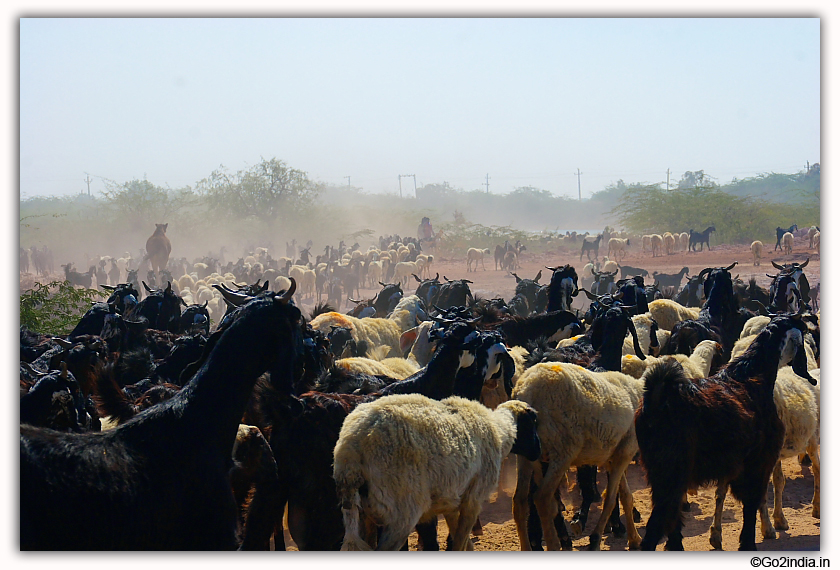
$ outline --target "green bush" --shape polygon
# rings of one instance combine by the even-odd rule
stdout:
[[[77,289],[67,280],[52,282],[46,285],[36,282],[32,288],[24,291],[20,296],[20,325],[40,334],[59,335],[65,335],[70,333],[84,313],[90,308],[91,302],[105,294],[93,289]]]

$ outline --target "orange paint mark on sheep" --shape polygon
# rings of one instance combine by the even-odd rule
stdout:
[[[346,316],[336,312],[328,313],[330,321],[337,326],[348,328],[353,328],[353,324]]]

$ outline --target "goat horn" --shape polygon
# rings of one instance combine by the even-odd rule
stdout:
[[[107,285],[105,284],[100,285],[101,288],[112,291],[116,290],[116,287]]]
[[[810,258],[808,258],[804,263],[800,265],[800,269],[804,269],[808,264],[810,260]]]
[[[584,288],[580,288],[575,292],[579,291],[583,291],[587,298],[591,301],[597,301],[598,299],[597,295],[596,295],[592,293],[588,290]]]
[[[560,268],[560,266],[554,267],[553,268],[548,266],[543,266],[547,269],[553,272]]]
[[[349,297],[348,296],[348,301],[350,301],[357,304],[363,302],[360,300],[356,300]]]
[[[779,270],[783,270],[786,268],[783,266],[778,264],[774,261],[771,260],[771,264],[776,268]]]
[[[141,281],[141,282],[145,289],[148,293],[152,293],[152,291],[149,287],[145,282],[146,281]]]
[[[73,344],[73,343],[65,339],[58,337],[53,337],[50,339],[64,349],[70,348]]]
[[[739,263],[736,261],[732,263],[732,264],[725,268],[726,271],[730,271]]]
[[[225,300],[233,306],[238,307],[254,298],[246,294],[233,291],[220,287],[216,284],[212,285],[219,290]]]
[[[38,377],[47,375],[47,373],[43,372],[37,370],[28,363],[24,361],[20,361],[20,366],[24,368],[28,373],[34,376]]]
[[[291,284],[289,288],[284,294],[279,297],[279,302],[286,304],[290,301],[296,289],[296,282],[294,278],[290,278]]]

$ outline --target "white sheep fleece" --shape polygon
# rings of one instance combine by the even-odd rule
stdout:
[[[417,523],[438,514],[445,515],[457,551],[467,548],[469,533],[482,504],[497,487],[502,459],[510,452],[516,437],[516,412],[528,408],[523,402],[509,401],[492,411],[477,402],[454,396],[438,401],[416,394],[387,396],[359,406],[344,420],[334,452],[334,476],[345,519],[345,538],[342,549],[367,549],[371,548],[359,535],[359,506],[368,520],[385,527],[379,547],[398,549]],[[365,483],[367,488],[366,498],[359,497],[359,489]]]

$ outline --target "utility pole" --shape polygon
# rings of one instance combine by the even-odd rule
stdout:
[[[666,190],[670,190],[670,169],[668,168],[666,172],[666,177],[667,175],[666,181],[667,179],[666,186]]]
[[[580,201],[582,200],[581,195],[580,177],[582,173],[581,173],[579,168],[578,167],[576,175],[578,178],[579,202]]]
[[[486,194],[489,194],[489,172],[486,176],[486,181],[484,185],[486,186]]]
[[[344,179],[345,177],[348,181],[348,182],[347,186],[349,190],[350,188],[350,176],[345,176]]]
[[[398,179],[400,188],[400,196],[402,199],[401,178],[404,177],[412,177],[414,178],[414,182],[415,196],[416,198],[416,176],[413,174],[409,175],[398,175]]]
[[[90,184],[91,180],[90,177],[86,172],[86,181],[88,193],[88,196],[90,196]]]

